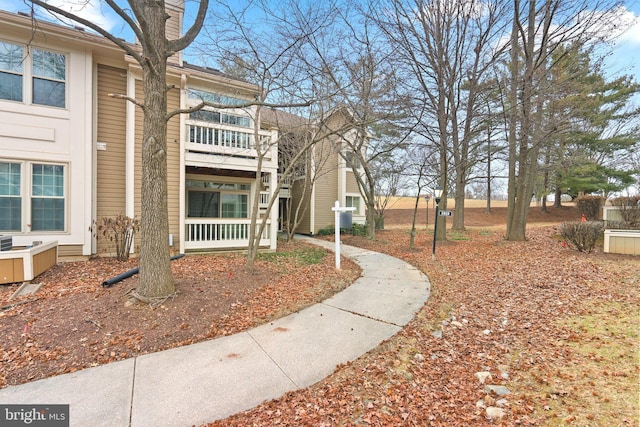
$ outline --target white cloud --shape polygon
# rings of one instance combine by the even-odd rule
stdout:
[[[108,31],[111,31],[118,23],[116,19],[114,19],[112,10],[107,7],[103,7],[99,0],[76,0],[72,1],[66,0],[54,0],[47,3],[74,14],[95,24]],[[61,18],[65,22],[69,21]],[[73,25],[78,25],[80,24],[73,23]]]
[[[640,45],[640,16],[636,16],[633,11],[625,10],[621,15],[620,26],[622,33],[620,36],[620,41],[629,42],[635,44]]]
[[[624,42],[629,41],[635,44],[640,44],[640,17],[636,16],[634,12],[622,6],[612,10],[604,11],[599,11],[595,10],[589,11],[585,11],[579,15],[577,20],[578,28],[582,27],[593,37],[604,41],[617,42]]]

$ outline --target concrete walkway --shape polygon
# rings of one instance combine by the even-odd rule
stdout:
[[[131,426],[136,427],[159,426],[190,426],[210,422],[256,406],[266,400],[277,398],[289,391],[310,386],[332,373],[337,365],[356,359],[399,331],[405,326],[428,299],[430,287],[427,277],[405,262],[383,254],[343,245],[342,254],[351,258],[362,267],[362,276],[346,289],[323,302],[278,320],[238,334],[187,346],[155,353],[0,390],[0,404],[70,404],[70,426]],[[308,241],[332,250],[335,244],[314,239]]]

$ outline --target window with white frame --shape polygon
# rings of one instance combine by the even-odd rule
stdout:
[[[21,46],[3,42],[0,42],[0,99],[23,102],[23,70],[24,48]]]
[[[352,207],[356,208],[354,212],[354,214],[358,215],[362,212],[360,210],[361,204],[361,200],[360,196],[351,196],[347,195],[346,197],[345,195],[345,206],[348,207]]]
[[[32,100],[33,104],[37,104],[65,108],[66,55],[37,49],[32,49],[32,58],[33,62],[32,67]]]
[[[232,183],[221,183],[205,181],[187,180],[188,217],[193,218],[248,218],[248,194],[251,187],[250,184]]]
[[[0,230],[18,232],[22,231],[22,205],[21,182],[21,163],[0,162]]]
[[[33,104],[65,108],[66,106],[67,55],[37,48],[30,48],[30,54],[25,54],[28,47],[6,42],[0,42],[0,99],[23,102],[27,98]],[[24,93],[31,94],[25,98]]]
[[[65,165],[30,162],[18,162],[0,161],[0,232],[37,232],[64,231],[66,226]]]

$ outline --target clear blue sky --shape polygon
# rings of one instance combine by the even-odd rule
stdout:
[[[607,60],[608,72],[612,74],[634,74],[640,82],[640,0],[632,0],[625,3],[629,21],[635,19],[635,25],[627,30],[616,42],[614,52]],[[99,0],[91,0],[88,6],[79,7],[85,1],[55,0],[50,0],[51,4],[63,5],[68,9],[75,7],[74,11],[96,23],[100,23],[104,28],[116,33],[126,40],[133,42],[133,33],[123,25],[115,13],[107,6],[101,7]],[[30,7],[23,2],[15,0],[0,0],[0,9],[15,12],[19,11],[28,12]],[[189,21],[191,9],[198,6],[196,1],[186,0],[187,9],[185,19]],[[122,0],[116,0],[125,7],[127,3]]]

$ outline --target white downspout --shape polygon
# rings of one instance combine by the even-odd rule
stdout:
[[[91,148],[90,161],[91,187],[90,192],[91,208],[89,222],[92,230],[95,225],[93,221],[97,221],[97,162],[97,120],[98,106],[97,96],[98,74],[97,65],[93,65],[93,57],[89,56],[91,64],[86,66],[90,67],[92,77],[89,91],[91,96],[84,98],[92,100],[90,112],[88,112],[88,119],[87,123],[91,123],[89,139],[92,141]],[[89,255],[97,253],[97,233],[89,231],[89,254],[86,253],[86,242],[83,246],[83,255]]]
[[[125,206],[126,216],[133,218],[135,215],[135,129],[135,105],[131,102],[126,102],[126,136],[125,140],[126,144],[125,149]],[[135,75],[129,70],[127,74],[127,96],[132,99],[135,99]]]
[[[316,185],[314,179],[311,186],[310,199],[310,233],[312,236],[315,232],[315,205],[316,205],[315,201]],[[314,177],[316,173],[316,165],[315,160],[316,152],[316,148],[315,144],[312,148],[312,160],[310,166],[311,169],[309,177]]]
[[[179,237],[179,253],[182,254],[185,250],[185,234],[186,226],[185,222],[186,210],[186,169],[185,148],[186,132],[185,115],[180,113],[179,120],[180,124],[179,137],[179,169],[180,167],[179,178],[180,182],[179,189],[179,229],[178,233]],[[187,94],[186,90],[187,86],[187,76],[182,74],[181,79],[180,102],[180,108],[183,109],[187,107]]]

